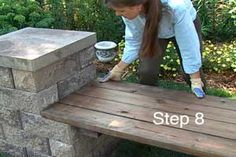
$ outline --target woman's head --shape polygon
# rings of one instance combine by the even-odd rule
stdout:
[[[138,16],[143,10],[143,7],[147,0],[106,0],[106,4],[115,11],[116,15],[118,16],[122,16],[126,18],[131,20]]]
[[[149,0],[105,0],[105,2],[108,6],[113,7],[130,7],[143,4],[147,2]]]
[[[106,4],[115,11],[117,16],[122,16],[126,18],[131,20],[138,16],[140,13],[144,13],[146,17],[146,22],[144,31],[143,36],[143,40],[141,50],[141,55],[146,56],[152,56],[157,52],[159,48],[158,43],[158,37],[159,23],[161,19],[161,14],[162,6],[160,0],[105,0]]]
[[[142,5],[136,5],[138,6],[124,7],[112,7],[112,8],[115,12],[116,16],[122,16],[130,20],[134,19],[135,18],[139,15],[142,10]]]

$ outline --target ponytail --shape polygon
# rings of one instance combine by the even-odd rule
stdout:
[[[158,38],[159,24],[161,19],[161,15],[162,5],[160,1],[161,0],[148,0],[145,4],[144,6],[146,11],[146,22],[143,35],[143,40],[140,52],[142,57],[153,57],[156,53],[160,52],[159,49],[160,47],[158,43]],[[161,54],[156,54],[159,55]]]

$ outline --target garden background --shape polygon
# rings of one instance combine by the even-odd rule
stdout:
[[[29,27],[50,28],[59,29],[76,30],[93,31],[97,33],[98,41],[107,40],[115,41],[119,46],[119,52],[116,58],[110,63],[102,63],[96,62],[98,73],[105,73],[111,68],[120,60],[124,46],[124,42],[123,38],[124,34],[124,26],[120,17],[116,17],[113,11],[109,9],[99,0],[0,0],[0,35],[8,33],[22,28]],[[202,33],[204,40],[203,67],[209,87],[208,94],[236,98],[236,0],[193,0],[194,5],[198,12],[202,23]],[[182,84],[184,82],[182,78],[179,60],[175,52],[174,54],[175,49],[172,44],[168,44],[168,49],[161,66],[160,83],[160,87],[189,90],[188,87]],[[140,151],[135,151],[128,156],[130,157],[135,156],[136,153],[141,154],[147,153],[144,157],[155,157],[147,154],[149,153],[162,152],[162,154],[168,154],[168,153],[138,144],[131,144],[127,143],[122,147],[120,152],[130,152],[133,148]],[[137,61],[131,65],[127,71],[126,81],[137,82],[137,77],[136,72],[139,61]],[[173,157],[181,156],[181,155],[174,153]],[[120,154],[119,157],[125,157]]]

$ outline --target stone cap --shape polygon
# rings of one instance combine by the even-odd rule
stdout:
[[[0,66],[5,67],[21,70],[31,71],[35,71],[53,63],[75,53],[92,45],[96,44],[96,34],[93,32],[76,31],[60,30],[53,29],[33,28],[28,27],[28,28],[23,29],[4,35],[0,36]]]

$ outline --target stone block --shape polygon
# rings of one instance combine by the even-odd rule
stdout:
[[[5,140],[6,138],[4,133],[2,124],[0,124],[0,139]]]
[[[20,118],[20,112],[17,110],[13,110],[0,106],[0,123],[6,125],[7,125],[20,129],[22,128]]]
[[[94,155],[91,157],[102,157],[102,155],[101,150],[97,149],[95,150],[93,150],[92,154]],[[104,155],[104,157],[105,157],[105,156]]]
[[[68,57],[50,65],[38,70],[39,71],[34,72],[18,70],[12,70],[15,86],[16,89],[33,92],[38,92],[51,86],[56,84],[59,81],[63,80],[69,76],[77,72],[80,67],[77,57],[80,54],[75,54],[73,55]]]
[[[24,134],[23,130],[22,130],[15,128],[5,125],[3,125],[3,130],[5,134],[5,141],[10,144],[13,144],[20,147],[21,146],[23,147],[24,146],[23,139]]]
[[[12,70],[15,84],[16,89],[22,90],[26,91],[37,92],[37,83],[34,77],[35,77],[33,72],[18,70],[14,70],[14,69]],[[41,75],[41,79],[42,78],[45,76]]]
[[[32,134],[25,131],[21,130],[5,125],[3,125],[3,129],[6,137],[6,140],[5,141],[9,144],[14,145],[20,147],[25,147],[30,148],[38,152],[45,154],[50,155],[49,142],[50,141],[46,138],[43,138]]]
[[[99,138],[94,138],[81,135],[79,135],[77,141],[76,139],[74,146],[76,155],[77,153],[78,155],[78,157],[95,157],[93,156],[100,157],[104,157],[106,156],[101,156],[102,154],[106,154],[110,153],[114,145],[118,143],[116,142],[120,140],[119,139],[110,137],[111,136],[103,135],[99,136]]]
[[[119,139],[120,138],[116,138],[111,136],[105,135],[103,133],[103,135],[99,137],[95,144],[95,146],[93,150],[98,149],[100,149],[100,147],[103,151],[103,148],[107,148],[107,150],[110,150],[114,145],[118,143]]]
[[[95,49],[94,46],[91,47],[84,50],[79,53],[79,61],[81,65],[81,69],[82,68],[88,67],[87,66],[92,64],[96,57],[95,53]]]
[[[61,60],[66,57],[76,53],[79,51],[91,46],[96,43],[96,34],[91,32],[72,31],[64,30],[53,29],[33,28],[25,28],[20,30],[3,35],[0,38],[0,66],[7,67],[20,70],[31,71],[36,71],[51,64]]]
[[[35,150],[35,151],[41,153],[39,154],[51,155],[50,147],[49,143],[49,139],[39,137],[34,135],[29,134],[25,133],[27,134],[24,134],[23,139],[25,142],[26,144],[24,145],[28,148]]]
[[[58,97],[57,86],[55,85],[38,93],[34,93],[26,92],[19,90],[15,90],[7,88],[0,88],[0,106],[6,107],[11,109],[14,110],[19,110],[28,112],[35,113],[39,114],[41,110],[49,105],[54,103],[58,101]]]
[[[0,140],[0,152],[2,153],[6,153],[8,155],[15,157],[28,157],[26,153],[26,152],[25,148],[20,147],[13,145],[7,143],[6,141]]]
[[[120,139],[118,138],[112,137],[107,135],[103,135],[98,138],[98,139],[94,144],[94,146],[92,150],[91,150],[93,153],[93,157],[107,157],[111,156],[111,155],[113,151],[117,146],[120,141]]]
[[[84,155],[89,153],[90,151],[91,153],[94,148],[95,146],[96,148],[96,143],[97,139],[94,138],[81,135],[79,135],[77,140],[75,141],[75,145],[78,146],[74,149],[76,150],[76,154],[84,154]]]
[[[10,68],[0,67],[0,86],[3,87],[10,88],[14,88],[13,78],[11,69]]]
[[[79,76],[79,87],[81,87],[87,84],[96,78],[96,68],[94,64],[91,65],[87,67],[86,67],[80,71]]]
[[[93,154],[93,152],[91,152],[83,156],[75,156],[78,157],[94,157]]]
[[[66,79],[62,81],[58,82],[58,91],[59,99],[61,99],[66,96],[79,89],[83,86],[90,82],[91,81],[96,77],[96,69],[94,65],[89,65],[91,66],[86,67],[83,69],[78,73],[73,75]]]
[[[44,118],[39,115],[28,113],[25,112],[21,114],[22,124],[23,128],[25,131],[38,136],[56,140],[63,142],[63,143],[72,144],[74,139],[76,138],[76,129],[66,124],[61,123],[50,120]]]
[[[32,149],[26,148],[27,157],[53,157],[50,155],[51,156],[41,153],[40,153]]]
[[[58,85],[58,95],[59,99],[61,99],[77,90],[80,88],[79,83],[79,77],[78,73],[76,74],[75,74],[62,81],[58,82],[57,87]]]
[[[50,140],[50,145],[52,153],[52,156],[59,157],[75,157],[75,152],[74,147],[73,145],[69,145],[58,141],[52,140]]]

